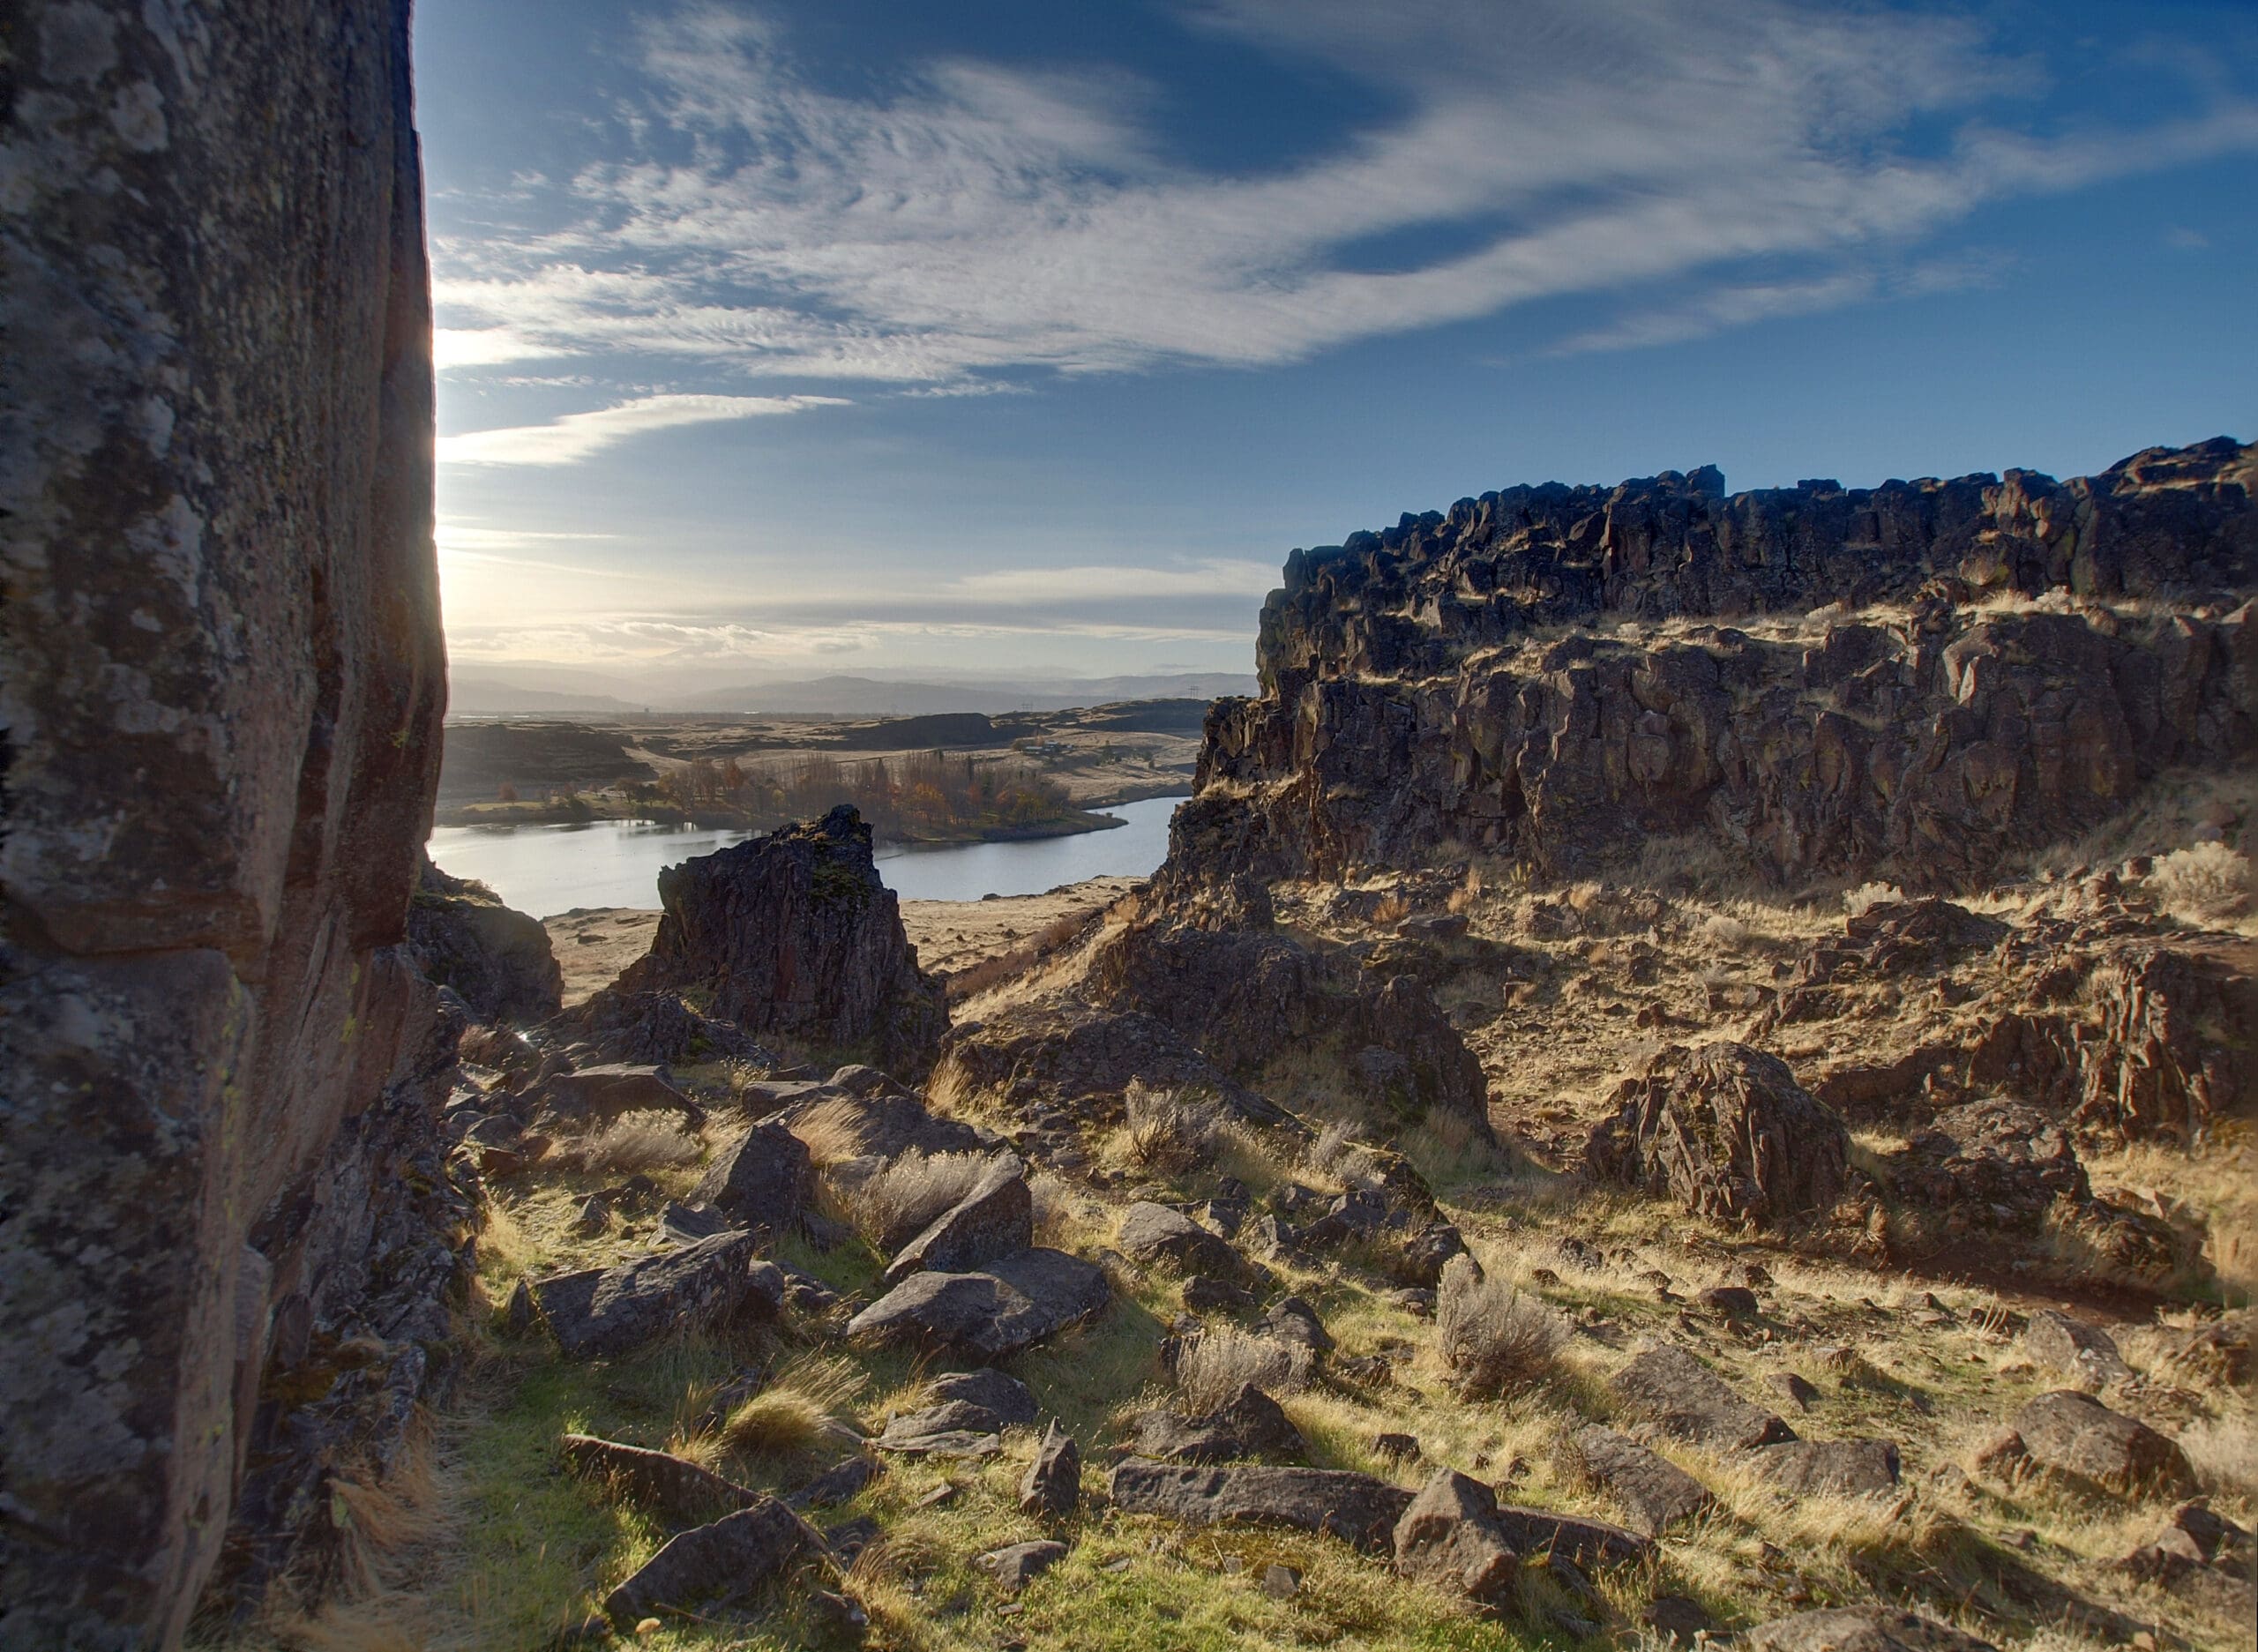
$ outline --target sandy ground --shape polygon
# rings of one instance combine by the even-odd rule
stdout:
[[[970,902],[905,901],[901,904],[905,929],[926,971],[946,977],[986,958],[1007,952],[1062,918],[1087,916],[1137,887],[1141,879],[1118,877],[1091,879],[1038,894]],[[655,910],[608,908],[573,911],[544,921],[563,973],[564,1006],[583,1002],[647,952],[661,914]]]

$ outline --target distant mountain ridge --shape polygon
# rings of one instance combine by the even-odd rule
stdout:
[[[572,689],[527,687],[495,677],[464,676],[452,680],[449,711],[454,716],[622,714],[651,711],[844,716],[905,716],[958,713],[1046,712],[1134,700],[1206,699],[1255,694],[1258,682],[1252,673],[1183,673],[1011,681],[917,682],[842,675],[802,679],[759,680],[689,693],[661,693],[645,700]]]

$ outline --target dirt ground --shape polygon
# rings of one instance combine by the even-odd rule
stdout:
[[[1037,894],[969,902],[906,901],[901,903],[904,926],[925,970],[946,978],[980,961],[1009,952],[1065,919],[1090,916],[1137,886],[1140,879],[1118,877],[1091,879]],[[647,952],[661,915],[656,909],[579,909],[544,920],[564,976],[564,1004],[567,1008],[583,1002]]]

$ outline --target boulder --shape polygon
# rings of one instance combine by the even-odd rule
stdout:
[[[935,1403],[966,1402],[980,1407],[996,1417],[999,1427],[1031,1426],[1038,1417],[1038,1407],[1034,1396],[1022,1381],[992,1367],[983,1367],[971,1372],[949,1373],[935,1378],[927,1386],[927,1393]]]
[[[1602,1426],[1589,1424],[1569,1437],[1563,1452],[1571,1468],[1608,1492],[1628,1513],[1635,1528],[1650,1536],[1657,1536],[1674,1525],[1706,1511],[1715,1500],[1708,1491],[1688,1474],[1649,1448]]]
[[[964,1401],[947,1401],[919,1411],[894,1416],[871,1444],[878,1450],[899,1454],[954,1457],[991,1456],[1001,1451],[1001,1419],[983,1407]]]
[[[577,1433],[566,1433],[560,1442],[565,1465],[577,1475],[599,1483],[624,1501],[653,1513],[677,1528],[697,1526],[759,1502],[762,1495],[699,1466],[671,1454]]]
[[[784,1293],[784,1277],[773,1265],[755,1260],[755,1237],[749,1232],[727,1232],[682,1247],[647,1255],[611,1268],[584,1270],[535,1282],[533,1292],[537,1310],[567,1357],[582,1357],[617,1355],[641,1347],[678,1328],[720,1322],[749,1309],[771,1318],[779,1311]]]
[[[1830,1209],[1846,1187],[1848,1133],[1839,1116],[1804,1090],[1780,1058],[1738,1043],[1718,1042],[1690,1053],[1674,1047],[1654,1057],[1641,1078],[1624,1081],[1611,1099],[1612,1115],[1594,1129],[1587,1144],[1587,1164],[1595,1175],[1673,1200],[1692,1214],[1713,1220],[1765,1223]]]
[[[1609,1384],[1633,1420],[1647,1423],[1668,1433],[1721,1451],[1740,1451],[1797,1439],[1793,1431],[1776,1414],[1749,1402],[1691,1354],[1667,1343],[1641,1352]]]
[[[1184,1274],[1237,1277],[1244,1275],[1246,1264],[1229,1243],[1170,1207],[1147,1201],[1131,1203],[1121,1220],[1116,1240],[1122,1252],[1140,1264],[1166,1266]]]
[[[2086,1173],[2063,1124],[2026,1103],[1995,1096],[1947,1109],[1908,1138],[1907,1146],[1887,1160],[1888,1180],[1900,1197],[1933,1207],[1954,1226],[2030,1231],[2036,1229],[2059,1199],[2083,1200],[2089,1192]]]
[[[1045,1431],[1019,1486],[1019,1508],[1023,1514],[1057,1518],[1071,1515],[1079,1505],[1080,1491],[1080,1459],[1078,1446],[1055,1419]]]
[[[774,1124],[755,1124],[716,1155],[690,1196],[691,1204],[710,1206],[742,1227],[780,1234],[790,1231],[812,1198],[815,1180],[811,1152],[798,1138]]]
[[[1864,1605],[1803,1612],[1747,1630],[1738,1641],[1749,1652],[1998,1652],[1992,1645],[1921,1614],[1880,1605]]]
[[[743,1061],[761,1068],[774,1068],[779,1058],[736,1025],[707,1016],[674,990],[624,991],[615,984],[553,1018],[548,1026],[551,1035],[563,1042],[584,1043],[613,1063],[687,1065],[723,1059]]]
[[[2194,1471],[2179,1444],[2137,1420],[2114,1411],[2082,1392],[2059,1389],[2031,1400],[2014,1417],[2012,1426],[2032,1462],[2047,1471],[2118,1494],[2188,1497],[2196,1490]]]
[[[1006,1593],[1017,1594],[1034,1579],[1052,1567],[1068,1553],[1066,1544],[1048,1539],[1022,1542],[977,1556],[975,1564],[991,1575]]]
[[[1409,1503],[1393,1530],[1394,1568],[1399,1575],[1431,1583],[1485,1604],[1500,1604],[1512,1594],[1520,1571],[1517,1552],[1499,1526],[1494,1495],[1486,1485],[1447,1469],[1437,1474]]]
[[[1195,1525],[1230,1522],[1275,1525],[1335,1536],[1372,1552],[1387,1551],[1396,1524],[1411,1501],[1411,1494],[1367,1475],[1346,1471],[1291,1467],[1171,1465],[1132,1456],[1115,1467],[1109,1480],[1111,1503],[1124,1513],[1159,1514]]]
[[[1140,1419],[1136,1451],[1144,1457],[1174,1462],[1208,1462],[1269,1456],[1299,1458],[1306,1454],[1306,1443],[1276,1402],[1256,1386],[1248,1382],[1225,1405],[1200,1417],[1189,1420],[1169,1409],[1149,1411]]]
[[[1271,1305],[1256,1326],[1257,1332],[1277,1341],[1306,1348],[1314,1354],[1331,1352],[1336,1345],[1312,1307],[1299,1296],[1290,1296]]]
[[[1194,1275],[1184,1281],[1181,1292],[1185,1308],[1195,1312],[1245,1313],[1255,1308],[1257,1299],[1251,1290],[1225,1280],[1206,1275]]]
[[[782,1499],[795,1510],[801,1511],[846,1502],[859,1494],[871,1483],[879,1472],[877,1464],[868,1457],[857,1454],[841,1460]]]
[[[662,1610],[679,1611],[703,1603],[730,1603],[746,1599],[761,1582],[820,1541],[793,1510],[776,1499],[764,1496],[751,1506],[676,1536],[604,1598],[603,1610],[613,1624],[624,1630]]]
[[[703,1121],[703,1109],[654,1065],[608,1063],[553,1072],[540,1085],[539,1096],[547,1118],[578,1127],[593,1127],[632,1111],[669,1111],[679,1113],[692,1126]]]
[[[2137,1577],[2170,1583],[2177,1581],[2193,1568],[2239,1559],[2249,1545],[2251,1533],[2210,1509],[2207,1499],[2196,1499],[2178,1506],[2150,1538],[2125,1559],[2122,1565]]]
[[[537,920],[505,905],[486,885],[449,876],[424,857],[408,913],[408,939],[419,967],[430,980],[457,993],[477,1017],[490,1022],[541,1021],[558,1012],[563,978],[547,931]]]
[[[1033,1242],[1032,1201],[1022,1163],[1013,1155],[1004,1155],[990,1168],[967,1196],[932,1222],[897,1253],[883,1275],[889,1286],[919,1271],[963,1271],[1028,1249]]]
[[[773,1035],[832,1050],[867,1049],[890,1071],[915,1076],[929,1068],[948,1024],[943,990],[921,971],[902,929],[896,896],[884,886],[872,858],[871,829],[853,808],[841,804],[817,823],[791,826],[663,871],[658,881],[663,915],[649,951],[606,993],[702,992],[708,1013],[758,1038]]]
[[[971,1124],[931,1114],[916,1095],[902,1089],[885,1074],[864,1066],[849,1066],[820,1083],[757,1083],[746,1088],[745,1105],[765,1110],[764,1120],[792,1130],[820,1109],[826,1131],[851,1137],[851,1153],[886,1161],[913,1149],[929,1155],[964,1152],[995,1152],[1005,1144],[995,1132]]]
[[[2052,1308],[2037,1310],[2030,1316],[2021,1339],[2024,1353],[2042,1369],[2073,1375],[2098,1387],[2130,1375],[2113,1340],[2103,1329]]]
[[[1817,1441],[1798,1440],[1762,1446],[1753,1454],[1758,1473],[1767,1483],[1798,1495],[1880,1495],[1893,1491],[1900,1482],[1900,1453],[1895,1443],[1875,1439]]]
[[[963,1273],[925,1272],[913,1275],[849,1321],[846,1333],[851,1340],[872,1343],[905,1342],[936,1354],[957,1356],[984,1362],[1004,1358],[1100,1310],[1110,1295],[1103,1272],[1094,1265],[1055,1251],[1036,1248],[992,1262],[983,1270]]]

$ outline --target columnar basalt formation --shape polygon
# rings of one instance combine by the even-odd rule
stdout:
[[[448,1210],[419,1205],[397,1184],[433,1144],[452,1040],[401,942],[435,785],[445,688],[430,507],[433,378],[405,0],[148,7],[119,0],[21,0],[8,17],[9,96],[0,182],[0,394],[11,437],[0,489],[0,703],[6,726],[5,949],[0,965],[0,1645],[100,1648],[174,1646],[221,1550],[271,1364],[315,1359],[339,1336],[373,1337],[383,1379],[412,1401],[444,1319]]]
[[[1828,481],[1727,497],[1714,468],[1600,488],[1517,487],[1291,557],[1264,610],[1259,649],[1262,698],[1220,702],[1210,715],[1195,799],[1177,815],[1170,864],[1176,878],[1333,876],[1358,866],[1405,866],[1444,842],[1494,849],[1554,874],[1577,872],[1655,837],[1699,832],[1762,876],[1878,876],[1930,888],[1978,884],[2009,855],[2073,836],[2117,811],[2166,766],[2246,762],[2258,746],[2257,451],[2222,438],[2180,451],[2153,450],[2067,484],[2025,471],[1847,490]]]

